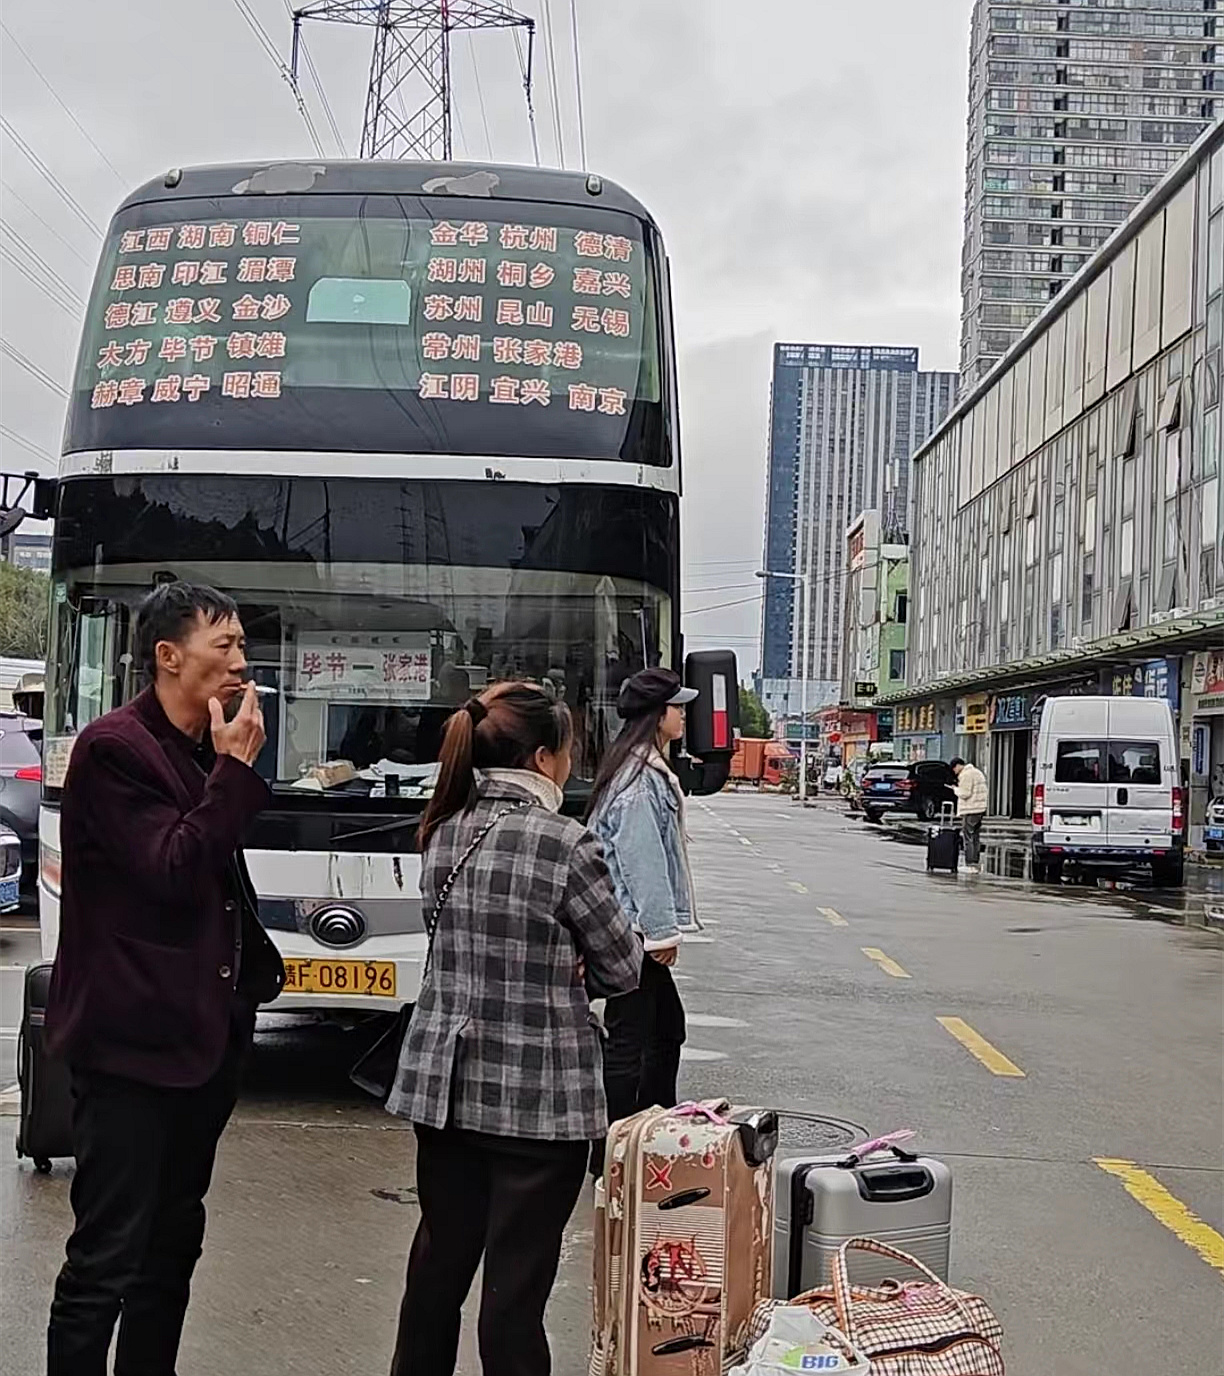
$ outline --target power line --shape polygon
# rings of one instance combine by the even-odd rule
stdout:
[[[30,452],[53,464],[58,463],[58,459],[48,451],[39,446],[17,432],[0,423],[0,434]]]
[[[298,38],[299,46],[321,103],[332,134],[342,155],[347,158],[349,156],[347,148],[312,56],[307,46],[304,32],[300,33]],[[284,6],[291,20],[294,18],[294,9],[291,0],[284,0]],[[283,70],[284,64],[278,60]]]
[[[4,244],[0,243],[0,257],[12,265],[27,278],[43,297],[59,307],[75,319],[79,317],[81,310],[63,297],[53,285],[44,279],[40,279],[15,255]]]
[[[114,174],[120,185],[127,188],[128,180],[95,142],[93,136],[77,118],[61,95],[42,73],[37,63],[21,45],[8,25],[0,18],[0,25],[9,41],[29,64],[34,74],[51,93],[51,97],[60,108],[76,126],[81,136]]]
[[[712,605],[707,607],[696,608],[684,611],[683,616],[695,615],[722,609],[754,603],[759,603],[761,599],[761,593],[754,596]]]
[[[92,269],[92,264],[6,181],[0,180],[0,184],[7,193],[15,200],[74,256],[84,267]]]
[[[85,304],[83,299],[68,282],[57,273],[30,245],[15,229],[6,223],[1,228],[37,266],[57,289],[83,311]]]
[[[553,34],[551,0],[543,0],[544,32],[546,55],[549,71],[554,132],[561,168],[566,168],[566,160],[559,101],[555,45]]]
[[[35,364],[23,353],[13,345],[5,338],[0,337],[0,351],[11,358],[26,371],[50,389],[66,400],[69,396],[69,392],[59,383]]]
[[[469,47],[487,148],[490,161],[493,157],[493,153],[490,130],[477,57],[474,35],[469,37]]]
[[[587,158],[584,111],[580,55],[580,43],[578,31],[576,0],[570,0],[571,30],[577,101],[577,109],[581,164],[582,170],[587,171]]]
[[[531,85],[531,59],[534,43],[534,29],[529,30],[527,60],[524,59],[519,33],[516,27],[512,32],[515,47],[526,97],[527,111],[535,165],[539,167],[541,162]]]
[[[38,156],[5,116],[0,115],[0,126],[27,158],[50,184],[64,202],[95,236],[102,237],[103,232],[100,227],[71,195],[51,170]]]
[[[281,76],[288,84],[318,156],[325,159],[325,152],[317,131],[293,74],[282,59],[267,31],[251,9],[248,0],[234,0],[235,6]]]

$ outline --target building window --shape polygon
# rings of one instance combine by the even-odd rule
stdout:
[[[889,674],[890,680],[904,680],[906,670],[906,650],[890,650],[889,659]]]

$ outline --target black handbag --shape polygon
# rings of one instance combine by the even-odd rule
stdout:
[[[390,1026],[358,1060],[349,1071],[349,1079],[364,1091],[385,1102],[393,1087],[403,1043],[412,1014],[412,1005],[404,1004],[394,1018]],[[434,939],[440,916],[459,872],[495,825],[506,817],[532,804],[525,802],[503,810],[494,816],[477,834],[459,859],[443,884],[427,924],[428,947],[422,982],[428,974]]]

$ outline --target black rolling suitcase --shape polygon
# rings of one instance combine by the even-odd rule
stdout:
[[[65,1064],[48,1056],[45,1045],[45,1017],[52,967],[49,962],[28,967],[25,978],[23,1011],[18,1044],[18,1074],[20,1093],[20,1114],[16,1144],[17,1156],[31,1158],[37,1171],[49,1172],[53,1158],[73,1156],[71,1132],[72,1100],[69,1070]]]
[[[951,804],[944,804],[941,808],[939,822],[928,828],[926,864],[927,871],[946,870],[956,874],[958,868],[962,834]]]

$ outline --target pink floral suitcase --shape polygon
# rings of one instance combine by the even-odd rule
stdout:
[[[612,1125],[607,1142],[604,1179],[596,1187],[594,1315],[590,1376],[720,1376],[739,1356],[748,1318],[772,1290],[772,1157],[777,1138],[777,1115],[762,1110],[733,1109],[723,1100],[651,1110]]]

